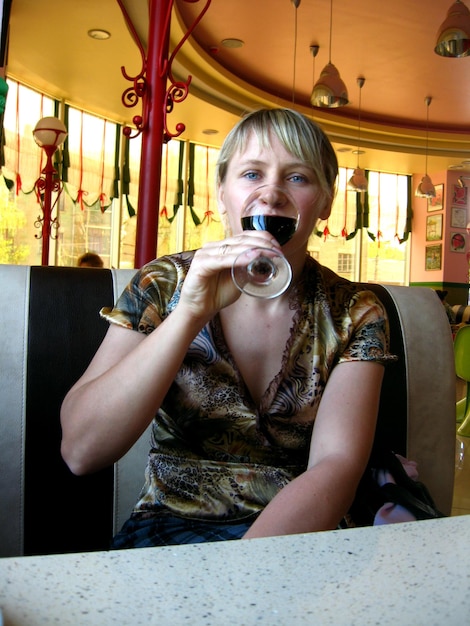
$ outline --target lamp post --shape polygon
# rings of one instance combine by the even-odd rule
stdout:
[[[38,227],[42,226],[42,230],[41,235],[35,235],[39,238],[42,238],[42,265],[49,265],[49,246],[51,234],[51,226],[58,227],[58,222],[57,217],[52,220],[52,210],[56,204],[62,190],[61,182],[57,176],[57,172],[53,165],[52,158],[57,149],[64,141],[67,135],[67,131],[65,126],[62,121],[54,117],[45,117],[38,121],[33,131],[33,137],[38,146],[42,148],[46,154],[46,164],[42,171],[40,176],[35,183],[35,189],[37,197],[44,216],[38,216],[36,223]],[[57,194],[54,203],[52,203],[52,192]]]

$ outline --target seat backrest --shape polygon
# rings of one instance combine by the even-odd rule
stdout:
[[[107,549],[111,537],[129,514],[141,488],[149,445],[149,436],[147,431],[130,451],[115,465],[91,476],[77,477],[71,474],[60,455],[60,407],[65,394],[86,368],[107,330],[107,325],[98,315],[100,307],[112,305],[135,271],[129,270],[12,266],[0,266],[0,274],[4,303],[0,310],[1,351],[0,356],[0,387],[2,395],[0,406],[0,556],[69,552]],[[390,317],[392,350],[399,356],[398,362],[387,367],[382,393],[377,439],[418,462],[421,476],[442,511],[449,514],[452,500],[455,436],[455,379],[453,349],[449,325],[442,305],[431,289],[369,285],[382,299]]]
[[[108,325],[98,316],[101,306],[110,306],[134,272],[123,270],[14,266],[0,266],[0,279],[6,304],[0,309],[0,327],[2,346],[0,354],[0,375],[2,394],[0,410],[0,555],[34,554],[103,549],[113,528],[115,470],[111,467],[91,476],[76,477],[68,469],[60,455],[60,406],[67,391],[84,371],[105,335]],[[145,461],[145,455],[140,464],[141,485]]]
[[[456,317],[456,324],[467,323],[470,321],[470,306],[464,305],[452,305],[452,309]]]
[[[451,513],[453,493],[455,453],[455,408],[456,382],[451,328],[444,308],[432,289],[421,287],[384,286],[368,284],[385,305],[390,321],[391,349],[399,358],[397,363],[387,366],[384,379],[376,438],[378,442],[418,463],[419,476],[429,489],[439,510],[447,515]]]
[[[456,334],[454,341],[454,351],[456,375],[463,380],[469,382],[470,380],[470,326],[462,326]]]

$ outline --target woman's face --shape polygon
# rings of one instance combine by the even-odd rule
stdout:
[[[327,219],[331,209],[331,201],[325,198],[319,187],[314,171],[308,165],[286,150],[274,134],[270,134],[270,145],[266,148],[261,146],[256,135],[252,133],[243,152],[236,152],[229,162],[225,179],[220,185],[218,191],[219,211],[228,221],[232,236],[242,232],[241,213],[245,201],[252,192],[262,185],[276,185],[288,192],[296,203],[299,214],[299,223],[297,231],[293,237],[285,246],[285,251],[307,245],[308,239],[319,219]],[[282,215],[282,206],[278,210]]]

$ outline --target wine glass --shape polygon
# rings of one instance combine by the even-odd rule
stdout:
[[[232,267],[232,278],[237,287],[245,294],[265,299],[277,297],[286,291],[290,284],[292,277],[292,268],[284,255],[275,249],[256,247],[241,253],[236,259]],[[282,246],[290,240],[297,229],[299,218],[295,201],[285,189],[271,185],[267,185],[257,188],[247,199],[242,210],[241,221],[243,230],[265,230],[272,234]]]

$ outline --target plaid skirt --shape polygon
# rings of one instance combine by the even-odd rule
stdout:
[[[132,515],[124,524],[122,528],[114,537],[111,544],[111,549],[123,549],[200,543],[241,539],[258,515],[254,515],[237,522],[209,521],[177,517],[163,512],[152,516],[137,514]]]

